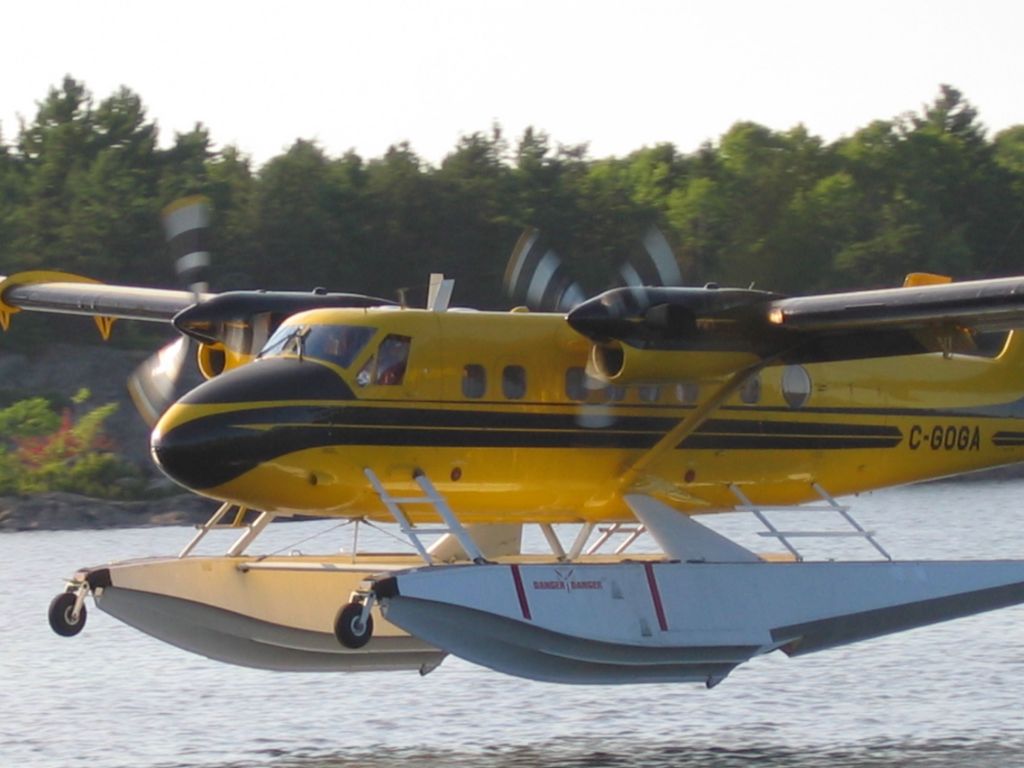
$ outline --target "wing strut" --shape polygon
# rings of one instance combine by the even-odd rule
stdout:
[[[623,489],[627,489],[636,484],[638,479],[650,464],[672,450],[696,430],[731,396],[775,358],[766,358],[753,365],[736,372],[707,400],[699,405],[689,414],[663,436],[658,442],[626,469],[621,478],[620,484]]]

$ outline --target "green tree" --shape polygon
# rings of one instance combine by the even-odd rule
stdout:
[[[438,269],[458,279],[461,285],[469,284],[471,302],[492,306],[501,300],[499,290],[505,255],[518,234],[519,225],[515,218],[514,177],[507,162],[509,148],[499,126],[493,126],[489,134],[478,132],[460,138],[455,149],[445,157],[436,173],[431,175],[431,181],[440,196],[441,207],[435,236],[438,248],[433,267],[424,266],[416,279],[422,282],[429,271]],[[465,287],[460,296],[467,296]]]
[[[442,202],[429,169],[407,143],[389,146],[383,157],[369,161],[365,168],[364,202],[367,207],[367,242],[362,264],[367,274],[365,285],[370,292],[393,298],[396,290],[424,284],[428,271],[444,268],[436,261],[441,255],[439,236],[442,226],[440,219]]]
[[[261,279],[274,281],[275,286],[307,290],[320,285],[355,290],[359,287],[352,285],[353,264],[359,264],[364,240],[360,212],[361,160],[353,154],[334,162],[313,141],[297,140],[286,153],[269,161],[260,172],[255,194],[255,218]]]
[[[62,238],[68,251],[77,255],[68,262],[73,270],[99,278],[146,283],[167,281],[174,273],[162,257],[162,241],[157,224],[160,205],[158,195],[159,172],[156,155],[157,126],[148,120],[140,98],[125,87],[103,101],[93,113],[91,156],[67,181],[69,203]]]
[[[206,161],[207,181],[206,191],[212,202],[212,245],[215,282],[211,287],[217,290],[247,289],[271,286],[273,275],[259,274],[252,264],[260,252],[258,237],[256,200],[257,182],[251,168],[251,161],[234,146],[228,146]]]
[[[219,155],[213,150],[209,132],[202,123],[196,123],[191,131],[184,133],[176,132],[173,146],[159,153],[160,172],[159,187],[159,198],[166,203],[184,197],[194,195],[210,195],[209,165]]]
[[[937,99],[920,114],[911,113],[892,123],[875,123],[843,144],[839,152],[847,169],[862,189],[864,204],[857,238],[847,243],[836,256],[835,264],[844,281],[884,285],[897,284],[907,271],[926,270],[962,278],[981,276],[990,271],[1010,230],[1006,222],[1013,219],[1011,178],[996,163],[996,156],[973,109],[954,88],[943,86]]]
[[[9,269],[41,268],[53,264],[65,265],[76,256],[67,246],[65,225],[70,207],[69,184],[84,172],[91,155],[92,119],[92,98],[84,85],[67,75],[59,88],[51,88],[45,100],[39,103],[36,118],[30,125],[22,125],[17,144],[24,175],[24,197],[11,216],[14,232]]]

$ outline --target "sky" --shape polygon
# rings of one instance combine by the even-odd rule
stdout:
[[[780,131],[802,124],[829,143],[872,122],[919,110],[936,97],[941,83],[955,85],[974,106],[991,133],[1024,122],[1020,83],[1024,60],[1019,43],[1024,4],[992,0],[770,1],[564,0],[400,0],[245,2],[178,0],[172,3],[49,0],[46,4],[10,3],[0,11],[0,131],[8,143],[16,137],[19,116],[30,121],[40,100],[68,73],[86,85],[98,102],[124,85],[138,94],[160,129],[162,145],[202,121],[216,146],[235,144],[258,165],[285,151],[297,138],[316,140],[331,156],[353,149],[365,158],[379,157],[393,144],[407,140],[424,161],[437,165],[462,136],[500,124],[513,143],[528,125],[547,133],[554,144],[588,144],[591,157],[622,156],[642,147],[670,141],[685,153],[717,139],[737,121],[750,120]]]

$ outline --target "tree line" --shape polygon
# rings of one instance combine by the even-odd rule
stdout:
[[[201,123],[164,147],[140,97],[125,87],[97,102],[84,84],[69,76],[47,93],[31,123],[24,120],[10,142],[0,133],[0,271],[57,268],[111,281],[170,286],[175,278],[164,248],[159,212],[166,203],[186,194],[204,194],[213,201],[213,289],[325,287],[394,297],[397,289],[424,285],[430,270],[456,277],[456,303],[491,308],[508,306],[499,285],[508,254],[524,226],[538,226],[590,290],[603,289],[616,266],[652,222],[660,226],[673,246],[687,282],[756,286],[790,294],[899,284],[907,271],[933,271],[963,279],[1024,271],[1024,125],[989,136],[975,108],[954,87],[943,85],[933,103],[895,118],[878,120],[830,144],[799,126],[780,132],[752,122],[738,122],[719,138],[687,154],[669,142],[639,149],[624,157],[591,158],[585,145],[565,146],[533,127],[511,141],[498,126],[462,137],[438,165],[427,164],[407,142],[391,146],[382,157],[330,156],[314,142],[302,139],[258,168],[234,145],[217,149]]]

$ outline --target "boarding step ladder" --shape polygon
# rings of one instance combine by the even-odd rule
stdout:
[[[450,534],[454,536],[468,556],[473,562],[480,563],[487,561],[467,531],[459,522],[445,499],[422,471],[418,470],[413,473],[413,478],[424,495],[399,497],[390,494],[372,469],[364,468],[364,473],[379,497],[399,525],[402,532],[410,541],[418,553],[428,565],[434,564],[435,560],[421,539],[422,535]],[[416,526],[410,521],[403,508],[410,505],[425,505],[432,506],[443,522],[443,526],[426,527]]]
[[[892,561],[892,557],[875,539],[874,532],[864,529],[849,512],[849,506],[839,504],[825,489],[815,482],[810,485],[825,504],[817,506],[810,505],[774,506],[754,505],[738,485],[730,484],[729,489],[740,503],[736,508],[753,514],[768,530],[758,533],[759,536],[777,539],[797,561],[804,561],[803,557],[790,540],[796,538],[860,538],[867,542],[888,561]],[[773,511],[828,511],[838,513],[853,530],[846,531],[812,530],[779,530],[764,513]]]

